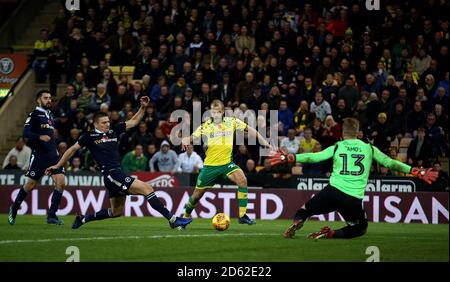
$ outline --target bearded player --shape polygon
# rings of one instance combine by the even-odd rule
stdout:
[[[28,145],[32,148],[32,152],[28,169],[25,175],[28,178],[26,184],[21,188],[9,210],[8,221],[9,225],[15,225],[17,213],[22,203],[27,196],[36,186],[38,182],[44,174],[47,167],[58,162],[58,157],[57,146],[54,136],[54,120],[50,111],[52,96],[48,90],[40,90],[36,96],[36,101],[38,105],[29,115],[25,122],[23,133],[23,137],[28,140]],[[64,169],[61,167],[52,171],[51,176],[55,184],[55,188],[51,200],[51,205],[47,214],[47,223],[60,225],[64,222],[55,215],[59,208],[64,188]]]
[[[246,213],[247,205],[248,201],[247,194],[248,193],[246,176],[240,167],[232,162],[233,139],[235,131],[240,131],[247,132],[252,136],[256,136],[263,147],[273,148],[254,128],[250,127],[242,121],[234,117],[224,117],[224,104],[219,100],[214,100],[211,104],[211,110],[212,118],[197,128],[191,136],[182,139],[182,144],[184,149],[195,141],[203,137],[207,139],[207,148],[204,166],[199,174],[194,192],[189,198],[188,202],[185,207],[184,217],[189,218],[191,214],[206,191],[213,186],[220,177],[227,178],[232,182],[238,185],[239,223],[251,225],[255,224],[254,220],[250,219]]]
[[[330,178],[330,183],[299,209],[294,216],[293,224],[282,234],[286,238],[293,238],[297,230],[301,228],[309,217],[314,215],[325,214],[336,211],[340,213],[348,225],[336,231],[327,226],[317,232],[309,234],[308,238],[318,239],[323,238],[355,238],[365,234],[368,226],[366,214],[363,208],[363,198],[373,160],[390,169],[414,175],[430,184],[437,179],[437,173],[431,169],[418,168],[410,166],[390,158],[373,145],[365,143],[356,137],[359,130],[359,121],[353,118],[346,118],[343,124],[343,140],[321,152],[301,154],[288,154],[280,151],[272,153],[271,160],[272,165],[283,163],[316,163],[333,158],[333,171]]]

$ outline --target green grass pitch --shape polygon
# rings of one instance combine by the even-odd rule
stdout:
[[[449,261],[449,224],[437,225],[370,223],[366,236],[350,240],[312,240],[305,238],[308,233],[319,230],[323,226],[327,224],[334,228],[344,226],[343,222],[329,222],[308,221],[304,228],[298,232],[294,239],[284,239],[281,234],[289,224],[289,220],[259,221],[253,226],[238,225],[236,219],[231,219],[230,228],[223,232],[213,230],[210,219],[197,219],[184,231],[170,229],[166,221],[159,218],[139,218],[133,217],[113,219],[89,223],[74,231],[70,227],[74,216],[62,217],[66,224],[62,226],[46,225],[44,216],[18,216],[14,226],[8,226],[7,217],[4,213],[0,218],[0,261],[42,261],[63,262],[69,257],[65,250],[70,246],[77,246],[80,251],[80,261],[161,261],[166,262],[175,261],[179,262],[188,261],[266,262],[277,261],[351,261],[364,262],[370,255],[366,254],[366,249],[371,245],[379,248],[381,261]]]

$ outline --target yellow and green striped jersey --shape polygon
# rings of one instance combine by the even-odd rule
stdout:
[[[207,145],[206,157],[204,165],[213,166],[221,166],[230,163],[232,160],[233,140],[235,131],[238,130],[242,131],[247,128],[247,124],[237,118],[231,117],[224,117],[221,124],[215,124],[213,120],[210,120],[204,123],[196,129],[192,135],[193,138],[199,138],[203,135],[206,139]]]

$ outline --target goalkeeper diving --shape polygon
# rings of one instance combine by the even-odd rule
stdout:
[[[309,217],[314,215],[325,214],[336,211],[340,213],[346,222],[347,226],[333,231],[328,225],[317,232],[309,234],[308,238],[318,239],[323,238],[355,238],[365,234],[368,227],[367,217],[363,207],[363,198],[373,160],[387,168],[413,175],[430,184],[437,179],[438,173],[430,168],[428,169],[413,167],[390,158],[374,146],[357,139],[357,134],[359,130],[359,121],[353,118],[345,118],[343,124],[343,140],[319,153],[291,154],[281,151],[272,152],[270,158],[272,165],[287,163],[316,163],[333,158],[333,169],[329,184],[325,187],[298,210],[294,216],[293,223],[282,235],[286,238],[293,238],[297,230],[301,228]]]

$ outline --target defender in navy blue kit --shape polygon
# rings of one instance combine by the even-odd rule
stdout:
[[[77,229],[82,225],[90,221],[99,220],[121,216],[123,213],[125,201],[127,195],[144,195],[151,206],[165,217],[169,221],[169,225],[173,228],[180,226],[184,227],[192,221],[192,219],[177,217],[168,211],[156,196],[152,187],[148,184],[125,174],[122,169],[118,149],[118,142],[120,134],[126,130],[137,126],[145,114],[145,110],[149,102],[149,97],[141,97],[141,105],[137,113],[129,120],[118,125],[115,130],[110,128],[110,121],[107,114],[100,112],[94,115],[94,131],[83,134],[75,144],[67,150],[56,165],[47,168],[46,173],[60,169],[65,162],[71,158],[76,151],[83,147],[88,148],[101,171],[103,175],[105,185],[109,192],[111,208],[107,209],[103,209],[93,214],[81,215],[77,215],[72,226],[73,229]]]
[[[31,147],[32,151],[31,157],[28,169],[25,175],[28,177],[27,183],[22,187],[17,195],[15,200],[9,211],[8,221],[11,225],[15,224],[17,212],[27,195],[37,184],[39,180],[45,173],[46,168],[50,165],[56,164],[58,160],[57,146],[54,137],[54,121],[51,113],[49,110],[51,106],[51,94],[47,89],[37,92],[36,99],[38,106],[30,113],[25,122],[23,133],[23,137],[28,140],[27,144]],[[64,188],[64,172],[63,168],[59,168],[50,172],[55,183],[55,189],[52,196],[51,205],[47,215],[47,223],[52,224],[62,224],[63,222],[56,215],[56,211],[58,210]]]

